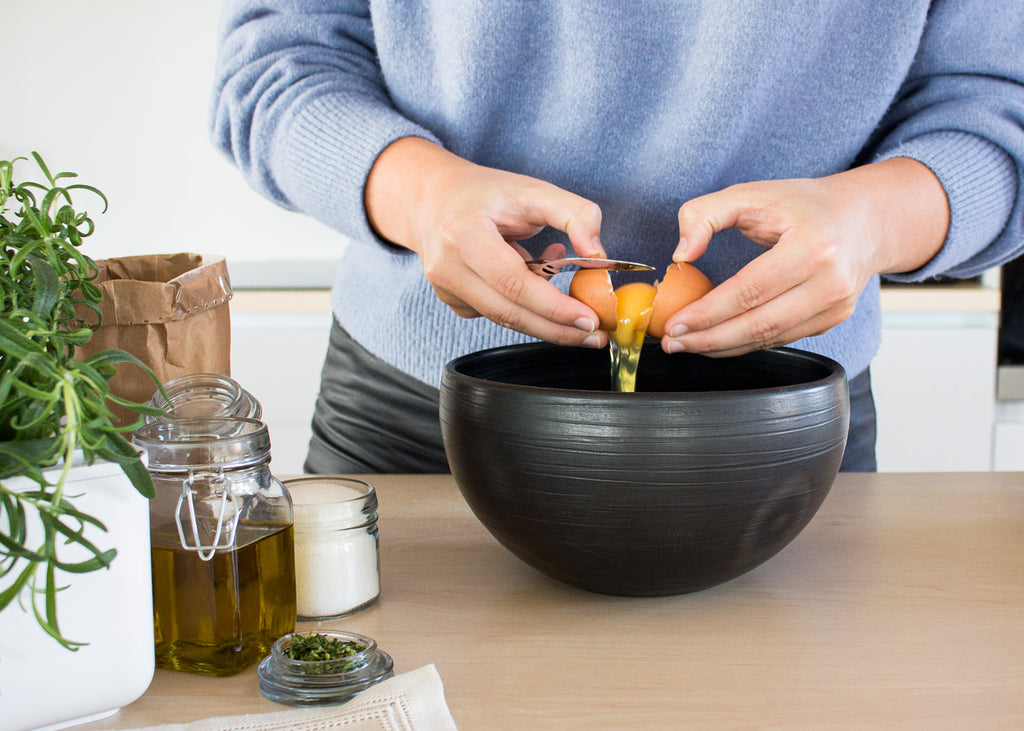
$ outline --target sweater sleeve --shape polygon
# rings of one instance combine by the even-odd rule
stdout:
[[[419,136],[437,142],[436,136],[400,114],[390,100],[377,59],[368,0],[227,0],[222,11],[211,113],[211,134],[214,144],[238,166],[251,186],[285,208],[302,211],[358,241],[377,240],[366,218],[363,203],[364,182],[374,162],[385,146],[404,136]]]
[[[969,278],[1024,252],[1024,52],[1024,2],[1014,0],[999,8],[983,0],[938,0],[933,3],[917,55],[899,95],[877,131],[869,159],[879,160],[900,156],[918,160],[930,168],[942,183],[950,205],[950,226],[943,248],[929,263],[914,272],[888,277],[898,281],[917,281],[939,274]]]

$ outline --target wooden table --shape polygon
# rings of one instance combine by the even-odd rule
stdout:
[[[368,634],[393,656],[399,673],[434,662],[444,683],[448,705],[460,729],[557,729],[804,726],[957,728],[1018,728],[1024,726],[1024,473],[841,475],[819,514],[793,543],[760,568],[717,588],[678,597],[642,599],[595,595],[554,582],[520,562],[490,537],[471,514],[448,476],[371,476],[379,491],[383,595],[376,605],[353,616],[324,624]],[[236,677],[217,679],[159,670],[147,694],[114,717],[79,729],[120,728],[283,709],[259,695],[254,667]]]

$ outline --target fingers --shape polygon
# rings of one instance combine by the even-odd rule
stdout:
[[[524,261],[529,261],[535,258],[540,259],[554,259],[563,257],[566,252],[566,246],[561,243],[554,243],[550,244],[536,257],[528,250],[516,241],[509,243]]]
[[[675,262],[693,262],[705,253],[713,234],[735,226],[741,209],[739,201],[726,190],[692,199],[680,207],[678,214],[680,238],[672,257]]]
[[[705,253],[713,233],[734,227],[748,239],[768,249],[708,294],[668,318],[662,345],[667,352],[684,351],[726,356],[785,344],[826,331],[852,315],[857,299],[873,273],[872,254],[877,224],[863,215],[863,210],[818,180],[750,182],[692,200],[679,209],[680,243],[674,257],[692,260]]]
[[[516,241],[533,236],[546,226],[566,232],[575,253],[585,256],[605,256],[600,240],[601,210],[596,204],[565,190],[536,179],[476,167],[477,184],[463,188],[462,209],[446,219],[437,239],[420,253],[425,273],[440,298],[461,316],[483,316],[503,326],[553,343],[603,347],[608,336],[597,329],[598,317],[588,306],[566,295],[523,265],[528,252]],[[565,255],[565,244],[552,244],[541,254],[541,258],[555,258]]]
[[[595,203],[556,186],[530,178],[522,178],[520,188],[516,191],[520,208],[519,215],[525,220],[557,229],[567,234],[574,251],[581,257],[605,257],[606,253],[600,240],[600,232],[602,217],[600,207]]]
[[[554,243],[547,246],[539,255],[535,257],[526,249],[517,242],[512,242],[512,246],[520,255],[524,261],[529,261],[535,258],[543,260],[557,259],[565,256],[566,252],[566,248],[564,244],[558,243]],[[549,272],[545,269],[532,272],[536,275],[542,277],[549,281],[557,272]]]
[[[756,350],[786,345],[802,338],[820,335],[846,319],[852,314],[852,304],[844,303],[830,304],[812,314],[806,309],[807,302],[818,301],[817,295],[808,292],[809,285],[801,285],[772,300],[761,307],[746,311],[705,330],[688,331],[677,337],[666,336],[661,343],[666,352],[696,352],[715,357],[733,356]]]
[[[461,317],[484,316],[504,326],[554,343],[602,347],[608,337],[597,329],[598,317],[588,306],[564,294],[524,265],[525,249],[516,242],[533,237],[547,226],[565,232],[573,249],[582,256],[605,256],[600,240],[601,211],[595,203],[543,181],[470,163],[436,147],[412,143],[395,147],[388,161],[408,164],[389,177],[376,176],[377,182],[403,191],[409,180],[419,181],[418,194],[401,197],[416,203],[400,217],[392,239],[418,253],[425,275],[439,298]],[[562,257],[566,246],[555,243],[544,252],[544,258]],[[422,156],[429,155],[430,165],[425,165]],[[382,215],[381,232],[388,218]]]
[[[580,256],[605,258],[607,255],[600,241],[600,229],[602,218],[599,206],[595,203],[580,199],[580,205],[565,221],[560,229],[568,235],[575,251]]]
[[[563,294],[545,279],[534,274],[524,265],[522,247],[509,245],[498,233],[490,222],[478,219],[473,225],[446,232],[443,254],[424,260],[424,272],[441,300],[462,317],[483,316],[501,325],[550,342],[601,348],[606,342],[606,335],[597,330],[598,317],[587,305]],[[558,256],[564,245],[554,245],[547,250]]]
[[[777,187],[770,184],[746,183],[732,186],[691,200],[681,206],[678,213],[680,239],[673,256],[674,261],[693,262],[705,253],[713,235],[729,228],[737,228],[753,241],[762,245],[769,246],[785,232],[786,220],[785,206],[776,196]]]
[[[721,284],[706,296],[670,317],[666,324],[666,335],[662,343],[667,352],[699,352],[711,355],[726,356],[787,344],[804,337],[819,335],[852,315],[857,299],[867,280],[861,280],[855,270],[821,265],[822,259],[806,255],[803,247],[785,246],[781,243],[755,259],[734,276]]]

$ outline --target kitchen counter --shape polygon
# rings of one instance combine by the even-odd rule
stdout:
[[[815,519],[793,543],[761,567],[724,585],[695,594],[661,598],[624,598],[587,593],[548,579],[509,554],[482,527],[464,504],[450,476],[370,476],[379,491],[382,594],[377,604],[350,617],[323,623],[369,635],[394,657],[398,674],[434,662],[444,683],[448,705],[460,729],[557,729],[802,726],[968,728],[1020,727],[1024,713],[1024,473],[882,474],[841,475]],[[254,667],[223,680],[158,670],[148,693],[115,716],[79,729],[122,728],[283,709],[259,695]],[[300,630],[316,629],[317,623],[299,623]]]

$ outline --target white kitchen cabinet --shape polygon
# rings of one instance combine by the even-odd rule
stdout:
[[[993,469],[999,471],[1024,471],[1024,401],[997,403],[994,433],[993,458]]]
[[[319,388],[320,373],[326,351],[332,318],[326,291],[236,291],[231,307],[232,331],[232,376],[260,401],[271,438],[272,471],[277,475],[301,474],[311,432],[310,421]]]
[[[998,315],[998,292],[984,287],[887,288],[883,293],[883,337],[881,349],[872,365],[872,378],[878,416],[878,462],[880,471],[975,471],[992,469],[995,408],[995,374]]]

